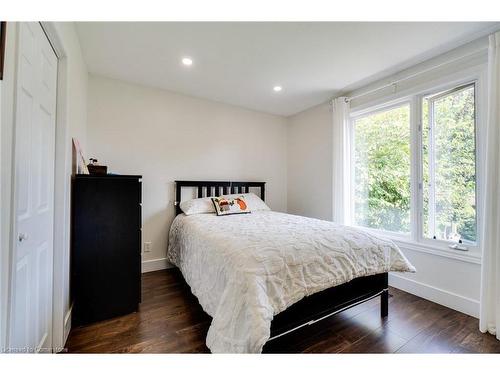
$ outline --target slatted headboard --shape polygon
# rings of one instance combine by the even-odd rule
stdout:
[[[175,181],[176,199],[175,197],[176,215],[182,212],[179,205],[181,201],[182,188],[185,187],[197,188],[197,197],[199,198],[229,194],[242,193],[246,193],[250,192],[250,188],[260,188],[260,197],[264,202],[265,198],[265,182],[246,182],[224,181]]]

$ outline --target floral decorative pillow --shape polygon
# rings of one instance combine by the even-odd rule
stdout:
[[[212,200],[217,216],[221,216],[234,214],[238,214],[249,213],[251,212],[247,204],[242,196],[237,197],[230,197],[232,198],[224,197],[213,197]]]

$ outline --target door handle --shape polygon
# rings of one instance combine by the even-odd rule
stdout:
[[[25,233],[19,233],[18,237],[18,241],[21,242],[22,242],[28,239],[29,237],[29,235]]]

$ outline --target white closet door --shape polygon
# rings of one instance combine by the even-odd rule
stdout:
[[[16,90],[15,137],[15,238],[12,271],[12,279],[9,347],[13,350],[33,352],[52,350],[52,307],[54,187],[55,127],[57,75],[57,58],[39,23],[19,23],[17,86]]]

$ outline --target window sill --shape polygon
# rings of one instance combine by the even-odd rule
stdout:
[[[401,248],[409,250],[448,258],[476,264],[481,264],[481,254],[477,248],[465,251],[451,249],[446,245],[441,244],[432,245],[428,243],[425,243],[412,240],[408,236],[358,226],[352,226],[355,228],[366,231],[377,236],[386,238],[392,241]]]
[[[388,236],[396,245],[403,249],[407,249],[413,251],[431,254],[437,256],[445,257],[470,263],[481,264],[481,254],[477,250],[463,251],[450,249],[446,247],[440,246],[433,246],[419,242],[408,240],[403,240],[400,238],[392,238]]]

